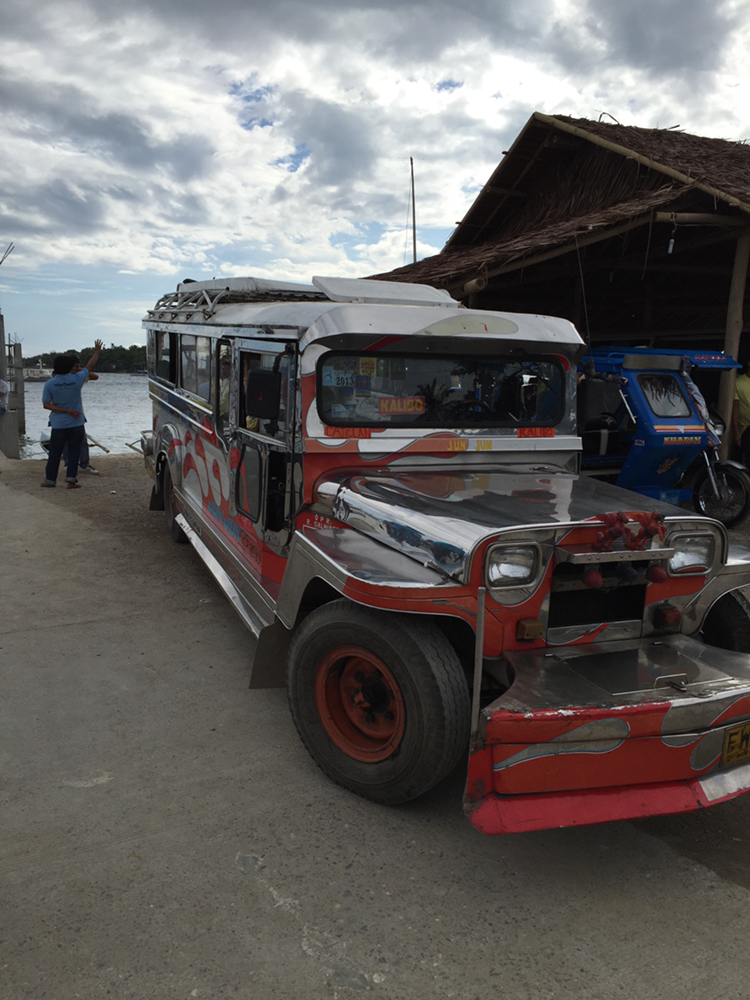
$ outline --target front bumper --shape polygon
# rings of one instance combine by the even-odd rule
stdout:
[[[465,802],[465,811],[472,824],[481,832],[487,834],[503,834],[591,824],[669,814],[686,813],[727,801],[750,790],[750,763],[733,769],[690,780],[613,788],[600,788],[567,792],[510,796],[488,795],[477,802]]]
[[[657,640],[634,640],[506,654],[516,679],[506,693],[482,709],[472,750],[464,806],[473,824],[486,833],[514,832],[689,811],[724,801],[750,789],[750,700],[750,656],[723,650],[678,634]]]

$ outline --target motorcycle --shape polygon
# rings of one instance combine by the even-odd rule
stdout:
[[[719,447],[726,428],[723,420],[706,405],[705,398],[692,375],[696,369],[709,375],[741,366],[730,357],[712,351],[682,351],[642,348],[595,348],[583,358],[578,389],[578,418],[583,447],[581,471],[653,498],[677,505],[691,501],[697,512],[720,521],[727,527],[735,527],[750,515],[750,471],[741,463],[719,457]]]

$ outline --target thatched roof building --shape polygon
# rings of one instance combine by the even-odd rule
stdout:
[[[743,315],[750,316],[745,281],[750,250],[750,145],[690,135],[675,129],[651,129],[534,113],[525,126],[439,255],[376,277],[423,282],[446,288],[475,307],[544,313],[568,317],[591,342],[657,344],[672,346],[723,346],[736,356]]]

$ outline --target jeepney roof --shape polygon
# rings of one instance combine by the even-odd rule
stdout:
[[[175,324],[204,325],[221,328],[229,335],[249,335],[249,328],[265,328],[262,332],[269,334],[272,328],[283,328],[283,336],[293,339],[299,335],[302,348],[319,341],[336,341],[340,347],[342,337],[356,338],[361,344],[361,337],[401,336],[503,339],[579,348],[583,343],[574,326],[567,320],[537,315],[466,309],[445,291],[431,286],[384,281],[315,276],[311,285],[272,281],[248,277],[181,282],[176,291],[162,297],[143,319],[148,325]]]
[[[346,304],[320,315],[300,340],[303,349],[315,342],[328,342],[342,347],[345,339],[367,335],[371,338],[386,336],[414,337],[422,340],[428,338],[452,340],[458,338],[486,339],[496,343],[499,339],[547,344],[551,346],[579,348],[584,343],[572,324],[562,319],[531,314],[520,314],[459,308],[437,310],[429,306],[350,305]]]

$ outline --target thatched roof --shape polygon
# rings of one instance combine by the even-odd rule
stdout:
[[[714,193],[728,204],[740,207],[750,213],[750,144],[693,135],[674,129],[645,128],[559,116],[553,118],[536,113],[534,118],[556,125],[593,142],[606,142],[607,148],[618,147],[622,154],[636,153],[650,162],[655,170],[667,173],[672,171],[681,179]]]
[[[657,212],[702,212],[704,220],[713,214],[717,226],[750,223],[750,145],[692,135],[673,129],[651,129],[534,113],[440,254],[374,277],[421,282],[459,290],[468,280],[488,277],[531,264],[639,226],[652,226]]]

